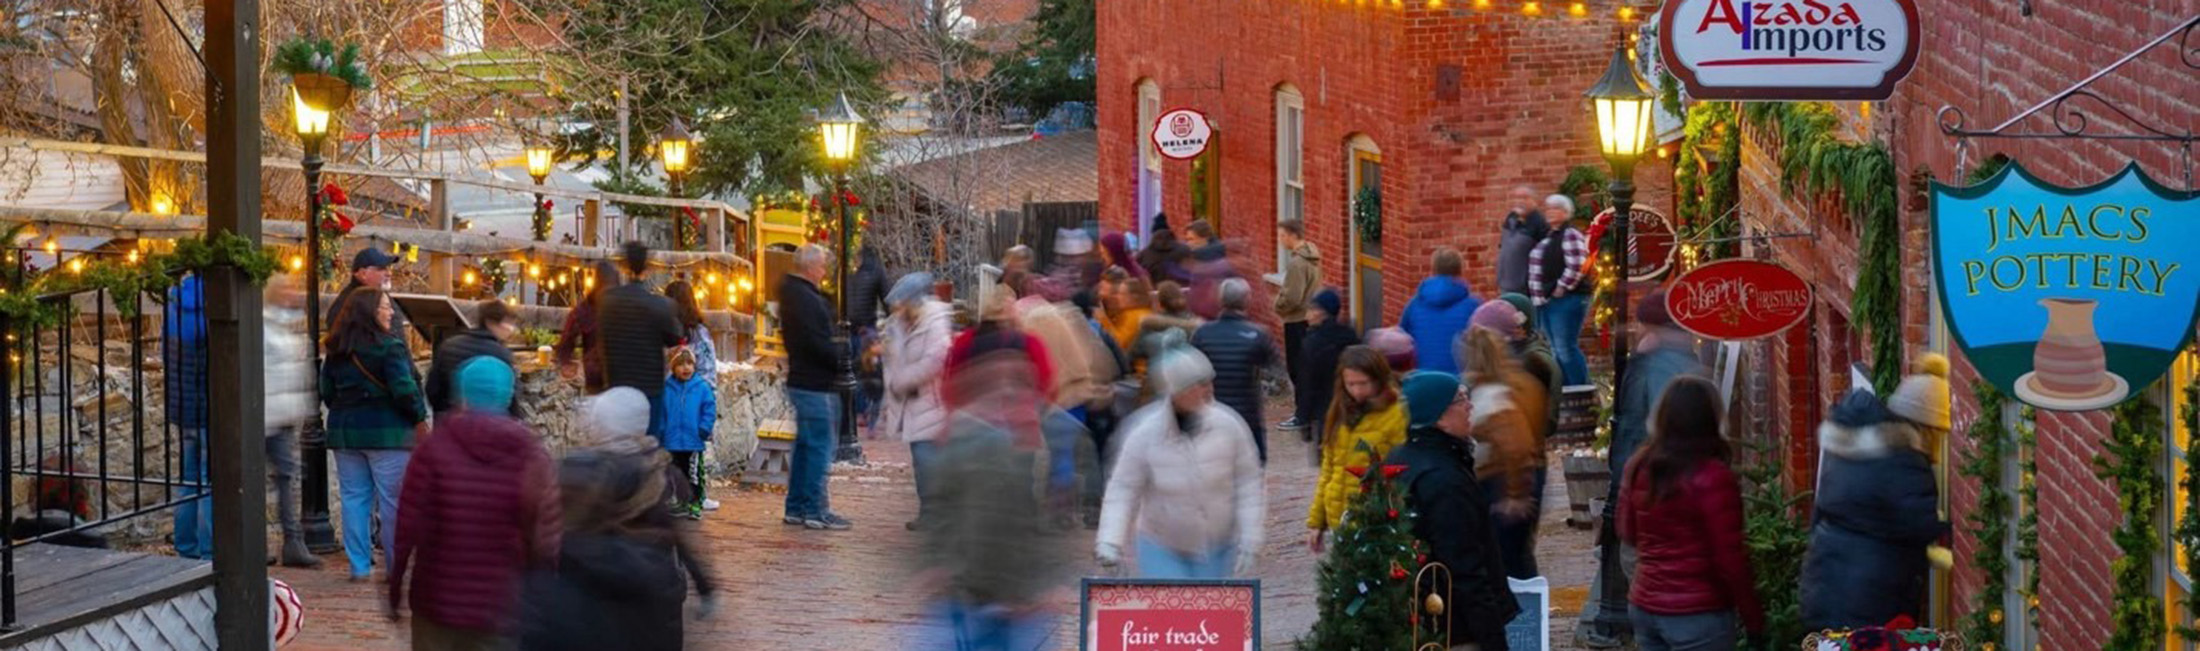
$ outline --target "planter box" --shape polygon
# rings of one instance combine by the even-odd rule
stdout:
[[[1609,461],[1602,455],[1586,456],[1569,455],[1562,457],[1562,466],[1569,498],[1570,511],[1568,521],[1575,526],[1591,526],[1601,516],[1592,506],[1603,501],[1609,493],[1610,483]]]

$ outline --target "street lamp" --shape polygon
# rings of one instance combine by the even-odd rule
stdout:
[[[838,320],[834,334],[836,347],[840,352],[837,386],[840,406],[836,460],[862,463],[863,455],[856,435],[854,399],[858,385],[855,369],[856,352],[849,314],[847,282],[851,263],[852,224],[845,196],[846,175],[857,154],[863,118],[854,110],[843,92],[833,106],[819,113],[816,118],[826,161],[833,169],[832,203],[835,207],[838,226],[836,270],[834,282]]]
[[[326,110],[312,106],[293,88],[294,130],[301,142],[304,155],[302,160],[307,198],[306,233],[306,315],[308,334],[313,342],[314,369],[320,367],[321,312],[320,243],[320,172],[324,163],[320,150],[329,130],[333,107]],[[315,416],[307,420],[299,436],[303,462],[301,522],[306,545],[315,554],[331,553],[339,549],[330,521],[328,503],[328,468],[325,431],[317,410]]]
[[[668,177],[669,194],[676,198],[683,196],[683,179],[692,167],[692,137],[682,121],[676,115],[660,135],[659,151],[663,167]],[[676,213],[673,218],[673,249],[684,250],[684,218]]]
[[[544,206],[545,198],[541,190],[553,166],[553,149],[537,144],[525,148],[525,158],[527,170],[537,188],[534,194],[534,206],[532,230],[536,241],[547,241],[550,230],[550,213]]]
[[[1629,319],[1628,290],[1631,239],[1630,226],[1634,188],[1632,180],[1634,165],[1650,146],[1652,126],[1651,112],[1656,97],[1637,75],[1627,55],[1627,49],[1623,47],[1616,51],[1603,77],[1586,94],[1597,121],[1599,148],[1613,172],[1609,190],[1613,198],[1614,212],[1610,238],[1602,247],[1612,256],[1616,304],[1612,352],[1614,373],[1613,382],[1615,401],[1614,417],[1618,419],[1617,398],[1625,372],[1628,345],[1625,327]]]

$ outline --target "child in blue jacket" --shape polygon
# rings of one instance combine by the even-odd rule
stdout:
[[[666,410],[661,445],[671,455],[674,464],[687,483],[676,492],[676,511],[691,519],[701,519],[704,488],[704,450],[711,439],[717,416],[716,396],[713,385],[698,373],[695,357],[689,349],[682,348],[674,354],[662,397],[662,408]]]

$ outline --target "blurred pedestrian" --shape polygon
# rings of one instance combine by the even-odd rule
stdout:
[[[699,519],[704,509],[706,449],[713,436],[718,414],[715,388],[698,372],[694,354],[688,349],[679,349],[673,354],[671,374],[664,380],[662,397],[659,403],[664,413],[660,444],[670,455],[672,462],[684,481],[674,492],[674,508],[677,513],[691,519]]]
[[[1699,376],[1674,379],[1655,404],[1650,439],[1624,469],[1617,519],[1620,538],[1640,554],[1628,598],[1636,643],[1642,651],[1729,650],[1738,648],[1738,628],[1758,638],[1765,630],[1765,615],[1758,599],[1744,529],[1740,481],[1728,465],[1732,451],[1721,432],[1722,412],[1717,386]],[[1864,595],[1865,599],[1884,599],[1887,595]]]
[[[181,447],[180,474],[185,486],[178,491],[189,499],[178,505],[172,517],[173,547],[180,557],[201,560],[212,559],[211,501],[202,485],[208,480],[207,428],[209,420],[208,388],[211,382],[206,309],[202,276],[190,272],[167,291],[167,303],[163,315],[161,344],[164,404],[169,422],[176,426]],[[73,458],[58,461],[65,466],[73,463]]]
[[[1096,455],[1081,451],[1089,442],[1087,427],[1088,406],[1103,396],[1112,397],[1113,361],[1088,323],[1073,305],[1041,302],[1020,312],[1020,327],[1043,343],[1053,380],[1043,394],[1049,406],[1042,418],[1042,432],[1046,447],[1047,510],[1058,527],[1076,527],[1080,458],[1088,465],[1096,465]],[[1090,468],[1083,474],[1096,474]]]
[[[1277,360],[1274,344],[1267,331],[1247,318],[1246,314],[1251,298],[1251,288],[1246,281],[1235,277],[1221,281],[1218,291],[1222,311],[1217,320],[1202,325],[1192,336],[1191,343],[1213,366],[1215,373],[1214,386],[1216,399],[1236,412],[1249,428],[1263,466],[1266,461],[1265,421],[1262,412],[1263,391],[1261,379],[1263,370]]]
[[[853,350],[859,351],[859,388],[854,394],[856,402],[855,410],[859,425],[868,426],[873,424],[882,389],[876,365],[860,363],[875,345],[882,312],[891,308],[884,303],[891,280],[874,246],[861,246],[859,250],[859,263],[848,278],[848,313]],[[706,375],[715,377],[715,364],[699,367]]]
[[[589,446],[569,453],[559,466],[558,480],[565,526],[556,571],[531,572],[523,585],[517,637],[519,648],[526,651],[591,651],[610,648],[637,651],[675,651],[684,648],[684,604],[691,582],[700,599],[694,615],[700,620],[714,614],[718,592],[690,536],[666,508],[668,457],[645,432],[651,405],[640,391],[620,386],[591,399],[585,416],[592,440]]]
[[[1173,281],[1164,281],[1157,286],[1155,292],[1156,309],[1142,320],[1139,326],[1139,334],[1132,354],[1135,359],[1151,359],[1160,353],[1164,334],[1173,330],[1181,333],[1182,338],[1188,339],[1204,321],[1191,311],[1188,294],[1184,286]]]
[[[1405,440],[1408,421],[1404,403],[1399,397],[1397,381],[1386,360],[1370,347],[1355,345],[1345,349],[1338,364],[1335,396],[1324,417],[1315,421],[1333,424],[1329,433],[1322,438],[1317,486],[1307,520],[1310,549],[1318,554],[1324,550],[1324,535],[1340,525],[1350,504],[1362,492],[1363,484],[1349,469],[1373,467]]]
[[[1536,201],[1533,188],[1523,185],[1513,189],[1509,196],[1511,210],[1501,220],[1497,276],[1497,290],[1501,293],[1513,293],[1525,295],[1529,292],[1530,253],[1549,234],[1550,226]]]
[[[1367,333],[1367,344],[1385,356],[1395,372],[1406,373],[1419,369],[1418,341],[1406,331],[1397,327],[1371,329]]]
[[[1324,288],[1309,301],[1308,316],[1311,326],[1301,349],[1303,380],[1296,377],[1295,418],[1310,426],[1302,430],[1302,440],[1313,441],[1337,424],[1322,421],[1331,403],[1341,355],[1347,348],[1361,344],[1359,335],[1343,317],[1341,296],[1334,288]]]
[[[1132,370],[1130,360],[1101,322],[1096,297],[1090,292],[1080,292],[1071,299],[1084,317],[1102,350],[1102,355],[1094,362],[1096,394],[1086,408],[1085,428],[1091,440],[1095,471],[1085,474],[1083,490],[1083,519],[1088,530],[1098,526],[1100,499],[1105,487],[1107,471],[1112,465],[1113,451],[1110,444],[1119,419],[1130,411],[1140,390],[1140,382]]]
[[[1480,305],[1465,277],[1462,257],[1457,251],[1448,247],[1440,247],[1432,256],[1432,275],[1421,283],[1405,307],[1398,327],[1412,337],[1417,351],[1416,368],[1457,374],[1458,369],[1448,350],[1450,342],[1466,329],[1472,314]]]
[[[478,357],[487,356],[495,358],[509,366],[516,366],[512,353],[506,342],[518,329],[518,318],[505,303],[495,300],[479,301],[475,309],[474,320],[476,327],[453,334],[435,346],[434,353],[425,381],[424,391],[430,408],[439,415],[456,407],[456,399],[452,375],[464,364]]]
[[[1099,279],[1104,266],[1095,252],[1095,244],[1092,237],[1083,227],[1058,228],[1053,250],[1054,254],[1053,266],[1049,275],[1053,281],[1050,294],[1045,297],[1051,302],[1063,301],[1076,291],[1092,287]]]
[[[1415,515],[1412,531],[1428,553],[1429,563],[1441,563],[1450,570],[1451,588],[1445,610],[1452,649],[1509,650],[1504,628],[1521,610],[1509,587],[1489,509],[1474,472],[1470,398],[1455,375],[1436,371],[1416,371],[1404,377],[1401,387],[1410,420],[1406,442],[1392,451],[1384,463],[1406,467],[1395,480],[1406,489],[1408,506]]]
[[[1575,208],[1572,199],[1555,193],[1545,200],[1544,215],[1551,220],[1551,230],[1529,254],[1529,295],[1541,320],[1541,328],[1549,339],[1568,386],[1586,384],[1588,380],[1587,361],[1579,346],[1581,328],[1587,315],[1588,288],[1582,286],[1584,266],[1588,263],[1589,243],[1573,216]]]
[[[1529,299],[1521,294],[1507,293],[1479,308],[1469,330],[1454,341],[1454,357],[1460,359],[1464,369],[1467,338],[1474,329],[1489,329],[1503,336],[1513,357],[1544,389],[1545,411],[1540,424],[1544,437],[1556,432],[1559,403],[1564,394],[1563,374],[1556,362],[1547,340],[1538,327],[1534,309]]]
[[[591,275],[583,279],[588,292],[568,313],[554,350],[561,375],[569,381],[580,380],[585,393],[592,395],[600,393],[609,387],[605,369],[605,346],[599,327],[599,314],[601,299],[610,290],[620,286],[621,280],[617,265],[609,260],[599,260],[593,264]]]
[[[1095,553],[1103,568],[1118,567],[1136,524],[1138,575],[1148,578],[1221,578],[1251,575],[1262,546],[1265,492],[1257,452],[1245,423],[1232,411],[1213,401],[1213,369],[1199,353],[1180,344],[1172,346],[1152,365],[1149,383],[1158,399],[1130,415],[1121,425],[1121,442],[1104,500]]]
[[[1109,331],[1120,347],[1132,360],[1134,373],[1143,374],[1146,367],[1146,361],[1140,352],[1139,341],[1146,318],[1153,313],[1154,296],[1150,286],[1145,279],[1133,277],[1124,282],[1117,296],[1118,305],[1109,307]]]
[[[1939,490],[1929,450],[1950,427],[1946,357],[1928,353],[1919,360],[1919,373],[1905,378],[1884,407],[1866,390],[1853,391],[1833,408],[1832,417],[1818,428],[1824,461],[1815,493],[1811,539],[1801,576],[1802,617],[1806,630],[1841,629],[1883,624],[1900,616],[1923,620],[1929,566],[1927,549],[1950,530],[1939,513]]]
[[[714,386],[717,381],[717,360],[714,336],[706,323],[706,318],[694,286],[686,280],[670,282],[665,289],[664,296],[671,301],[675,318],[685,341],[683,348],[692,355],[695,366],[695,373]]]
[[[904,525],[908,530],[919,530],[932,522],[937,480],[938,441],[946,428],[948,412],[942,398],[942,377],[953,334],[953,308],[931,294],[932,275],[920,272],[902,276],[886,296],[892,311],[882,330],[882,368],[886,390],[878,422],[879,431],[909,444],[918,500],[917,516]]]
[[[832,263],[832,254],[823,247],[812,243],[796,251],[793,269],[779,283],[781,331],[788,362],[786,389],[795,414],[797,432],[792,457],[782,522],[815,530],[848,530],[853,524],[830,510],[827,477],[837,441],[839,406],[833,383],[842,351],[835,348],[832,338],[835,317],[833,303],[818,289]]]
[[[1004,255],[1000,266],[1002,271],[997,285],[1013,292],[1018,296],[1038,295],[1041,287],[1046,283],[1046,279],[1032,269],[1036,262],[1036,254],[1029,246],[1017,245],[1009,248]]]
[[[1147,273],[1147,280],[1155,285],[1165,281],[1174,281],[1181,284],[1192,282],[1190,268],[1192,250],[1179,241],[1170,226],[1166,213],[1157,213],[1153,218],[1152,226],[1148,236],[1150,240],[1137,257],[1137,262]]]
[[[1131,276],[1151,279],[1137,258],[1131,255],[1127,236],[1121,232],[1111,232],[1102,236],[1100,243],[1104,263],[1108,266],[1122,268]]]
[[[528,569],[555,567],[560,545],[562,518],[553,462],[533,431],[509,415],[516,375],[507,363],[484,355],[464,364],[455,372],[455,412],[445,414],[421,444],[407,470],[398,516],[388,583],[387,614],[394,620],[405,603],[409,584],[414,650],[503,650],[521,578]]]
[[[386,551],[395,549],[398,502],[415,438],[427,432],[428,418],[425,401],[413,376],[412,357],[404,341],[390,330],[394,307],[382,290],[364,289],[352,293],[323,345],[326,353],[319,376],[319,397],[327,407],[327,444],[337,463],[342,512],[342,533],[352,580],[364,582],[370,578],[376,518],[381,522],[380,545]]]
[[[1475,328],[1468,331],[1463,380],[1470,398],[1472,435],[1475,441],[1475,470],[1492,515],[1505,568],[1510,578],[1527,579],[1540,576],[1535,555],[1535,536],[1541,513],[1541,497],[1547,472],[1542,426],[1545,407],[1544,389],[1514,361],[1498,333],[1491,330]]]
[[[266,398],[264,412],[266,430],[265,449],[270,482],[274,485],[276,499],[275,508],[282,538],[280,553],[269,562],[280,561],[285,567],[318,568],[323,561],[306,546],[300,519],[298,477],[301,459],[297,447],[300,430],[321,415],[311,386],[313,369],[311,345],[303,332],[303,297],[295,281],[270,283],[263,313],[265,322],[263,346]],[[203,534],[198,540],[211,540]]]
[[[666,359],[670,349],[684,345],[687,334],[682,329],[671,301],[650,288],[645,281],[650,250],[640,242],[628,242],[622,249],[621,262],[627,274],[625,283],[606,292],[599,306],[600,329],[606,354],[606,375],[609,386],[635,388],[649,398],[656,409],[650,423],[650,433],[661,438],[664,425],[661,401],[667,369]]]
[[[1185,284],[1185,297],[1189,311],[1203,321],[1219,318],[1221,311],[1219,289],[1221,281],[1237,276],[1228,259],[1226,245],[1216,238],[1212,225],[1205,220],[1193,220],[1185,229],[1189,245],[1192,249],[1191,282]]]
[[[1295,217],[1278,223],[1279,237],[1284,248],[1283,283],[1273,302],[1274,311],[1283,326],[1283,352],[1287,374],[1294,385],[1309,381],[1303,375],[1302,350],[1309,326],[1309,305],[1314,295],[1321,290],[1320,250],[1304,238],[1304,222]],[[1290,430],[1307,427],[1307,423],[1294,414],[1278,425],[1280,429]]]

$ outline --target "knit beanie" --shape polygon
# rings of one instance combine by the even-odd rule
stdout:
[[[489,355],[480,355],[462,364],[456,372],[455,382],[458,393],[458,402],[465,410],[498,414],[509,414],[515,388],[515,377],[513,369],[501,360]]]
[[[1311,304],[1333,317],[1342,317],[1342,304],[1340,294],[1333,288],[1324,288],[1312,297]]]
[[[1416,428],[1432,426],[1439,420],[1457,398],[1461,383],[1456,375],[1438,371],[1414,371],[1404,376],[1401,392],[1406,402],[1410,425]]]
[[[1394,371],[1403,372],[1412,370],[1416,365],[1416,343],[1411,336],[1400,328],[1388,327],[1369,331],[1367,338],[1367,345],[1384,355]]]
[[[592,432],[594,443],[598,445],[617,445],[646,435],[651,418],[651,406],[647,397],[637,389],[630,387],[616,387],[603,392],[591,400],[587,409],[587,422]]]
[[[1866,389],[1857,389],[1851,391],[1833,405],[1828,420],[1833,424],[1843,428],[1858,429],[1879,424],[1886,421],[1888,413],[1876,396]]]
[[[1519,310],[1509,303],[1501,300],[1486,302],[1476,309],[1469,320],[1471,326],[1489,330],[1509,338],[1521,336],[1526,319]]]
[[[1156,395],[1172,397],[1185,390],[1213,379],[1214,371],[1206,357],[1195,349],[1185,346],[1170,346],[1150,365],[1148,381],[1152,383]]]
[[[1530,298],[1519,293],[1507,292],[1499,296],[1499,300],[1512,305],[1522,315],[1527,323],[1534,323],[1536,318],[1535,310]]]
[[[1928,353],[1918,359],[1914,367],[1918,373],[1905,377],[1894,393],[1886,399],[1887,409],[1903,419],[1940,430],[1951,429],[1950,407],[1949,360],[1942,355]]]
[[[903,276],[893,285],[886,297],[886,301],[889,306],[900,306],[910,302],[920,300],[930,292],[934,283],[932,275],[924,272],[914,272]]]
[[[1676,325],[1669,313],[1667,306],[1667,293],[1661,290],[1653,292],[1643,297],[1636,308],[1636,316],[1639,321],[1647,325],[1663,327],[1675,327]]]

